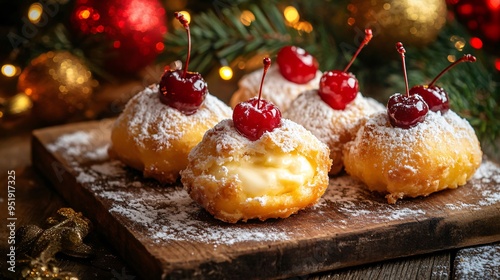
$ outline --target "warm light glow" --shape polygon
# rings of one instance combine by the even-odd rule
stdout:
[[[32,102],[30,98],[24,94],[21,93],[16,95],[10,100],[11,105],[9,109],[11,114],[17,114],[25,112],[32,107]]]
[[[158,42],[155,46],[155,47],[157,51],[157,52],[161,52],[163,51],[165,46],[163,42]]]
[[[80,11],[79,16],[80,19],[88,19],[90,15],[90,11],[87,9],[83,9],[85,10]]]
[[[4,76],[8,77],[12,77],[16,75],[17,74],[17,70],[15,66],[11,64],[6,64],[1,67],[1,72]]]
[[[294,25],[294,28],[298,30],[298,31],[302,31],[308,33],[312,32],[313,31],[313,27],[312,24],[306,21],[301,21]]]
[[[500,71],[500,58],[499,58],[495,60],[495,66],[496,70]]]
[[[233,76],[233,70],[228,66],[223,66],[219,68],[219,73],[220,77],[224,80],[230,80]]]
[[[481,49],[483,47],[483,43],[481,39],[476,37],[474,37],[470,39],[470,43],[473,48],[477,49]]]
[[[465,39],[459,36],[454,35],[450,37],[450,41],[454,44],[454,46],[458,51],[462,51],[466,44],[466,43]]]
[[[486,2],[488,7],[490,8],[488,9],[495,11],[500,10],[500,0],[488,0]]]
[[[356,21],[355,18],[351,17],[349,17],[347,21],[347,22],[349,26],[353,26],[354,25]]]
[[[448,55],[447,58],[450,63],[451,61],[451,63],[456,61],[456,59],[455,55]]]
[[[43,6],[39,3],[35,3],[31,4],[28,10],[28,19],[33,23],[37,23],[39,22],[43,12]]]
[[[296,8],[292,6],[287,6],[284,10],[284,16],[288,23],[295,23],[299,21],[300,17],[300,16]]]
[[[253,21],[255,20],[255,16],[252,12],[248,10],[243,10],[240,16],[240,22],[246,26],[250,26]]]

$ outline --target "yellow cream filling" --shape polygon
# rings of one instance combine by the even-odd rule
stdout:
[[[297,154],[276,154],[274,155],[264,154],[259,156],[255,155],[242,158],[239,162],[231,162],[226,164],[227,171],[227,175],[232,176],[236,176],[241,182],[242,191],[246,193],[248,197],[257,197],[265,195],[278,195],[290,192],[303,185],[314,176],[314,167],[305,157]]]

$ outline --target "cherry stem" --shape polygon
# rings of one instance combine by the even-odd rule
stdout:
[[[399,41],[396,45],[396,47],[397,51],[401,54],[402,60],[402,65],[404,76],[406,88],[406,96],[409,96],[409,90],[407,73],[405,61],[405,55],[406,51],[402,43],[400,42]]]
[[[271,60],[269,57],[265,57],[263,60],[264,68],[262,77],[259,92],[257,104],[257,108],[260,109],[260,104],[262,92],[263,82],[264,84],[264,79],[271,64]]]
[[[433,86],[436,81],[446,72],[453,67],[462,62],[474,62],[476,61],[476,57],[470,54],[464,54],[464,56],[451,64],[448,66],[437,75],[431,82],[428,86]]]
[[[365,36],[363,40],[358,48],[356,52],[351,59],[349,63],[345,68],[343,72],[347,72],[347,71],[350,67],[354,61],[355,59],[359,54],[362,48],[371,40],[373,36],[372,31],[371,29],[365,29]]]
[[[191,51],[191,40],[189,24],[188,20],[185,18],[183,14],[179,12],[175,12],[174,15],[177,20],[182,24],[184,28],[187,32],[188,45],[188,49],[186,61],[185,66],[183,73],[183,76],[185,79],[187,72],[190,59]]]

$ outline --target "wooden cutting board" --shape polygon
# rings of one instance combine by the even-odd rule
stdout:
[[[109,145],[111,119],[42,129],[33,132],[32,149],[33,164],[53,185],[73,208],[82,212],[93,221],[99,230],[103,232],[125,260],[129,262],[144,279],[219,278],[283,278],[441,250],[500,241],[500,167],[486,159],[471,181],[458,189],[439,192],[428,197],[401,201],[390,206],[381,195],[367,191],[361,184],[346,175],[331,178],[328,190],[317,205],[285,219],[228,224],[216,220],[192,201],[180,185],[161,186],[152,180],[144,179],[139,172],[129,169],[119,162],[109,159],[106,152]]]

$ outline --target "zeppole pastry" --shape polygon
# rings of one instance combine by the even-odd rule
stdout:
[[[279,109],[273,104],[263,99],[260,96],[238,104],[234,109],[232,119],[223,120],[213,128],[207,131],[202,140],[189,154],[189,163],[186,169],[181,172],[181,181],[192,199],[198,203],[216,218],[231,223],[253,219],[265,220],[272,218],[286,218],[302,209],[315,204],[324,193],[329,183],[328,171],[331,164],[328,147],[320,141],[303,127],[287,119],[282,119]],[[265,58],[265,72],[269,66],[270,60]]]
[[[187,157],[192,148],[200,141],[206,131],[220,121],[231,116],[232,110],[220,100],[209,94],[206,83],[199,73],[187,71],[188,62],[185,69],[168,70],[163,74],[159,85],[153,85],[140,92],[129,101],[124,110],[115,122],[111,132],[111,145],[108,151],[111,157],[119,159],[127,165],[143,172],[145,177],[152,177],[163,183],[173,183],[178,179],[180,170],[184,169],[187,165]],[[180,14],[176,14],[182,23],[183,18]]]
[[[321,71],[318,70],[318,62],[313,56],[301,48],[293,46],[286,46],[279,51],[277,55],[277,65],[269,68],[266,79],[268,82],[262,86],[262,98],[270,101],[283,111],[286,111],[291,101],[304,91],[318,88]],[[238,84],[238,88],[231,98],[230,104],[233,108],[239,103],[255,97],[259,94],[260,81],[262,77],[260,69],[242,77]]]
[[[320,82],[319,89],[304,92],[295,99],[284,113],[284,117],[303,125],[306,129],[312,132],[318,139],[327,144],[330,150],[330,158],[332,159],[331,176],[341,171],[343,166],[342,153],[343,146],[354,138],[357,131],[362,120],[374,113],[384,110],[384,106],[373,99],[369,98],[363,97],[358,88],[358,82],[353,74],[346,72],[363,46],[366,45],[372,36],[371,30],[366,30],[366,35],[365,39],[360,46],[357,53],[352,57],[351,61],[344,71],[335,70],[325,72],[321,78]]]
[[[427,196],[435,192],[446,189],[454,189],[466,183],[472,176],[481,163],[482,155],[480,144],[474,131],[468,122],[449,109],[447,93],[442,89],[438,92],[443,95],[439,100],[447,104],[439,104],[435,95],[431,98],[409,91],[407,86],[407,95],[395,94],[389,99],[386,112],[378,113],[366,121],[359,130],[354,140],[346,145],[344,149],[344,159],[345,169],[347,173],[365,183],[370,190],[386,194],[389,203],[394,203],[399,199],[406,197],[412,197]],[[404,48],[398,43],[398,50],[403,57],[404,67]]]

